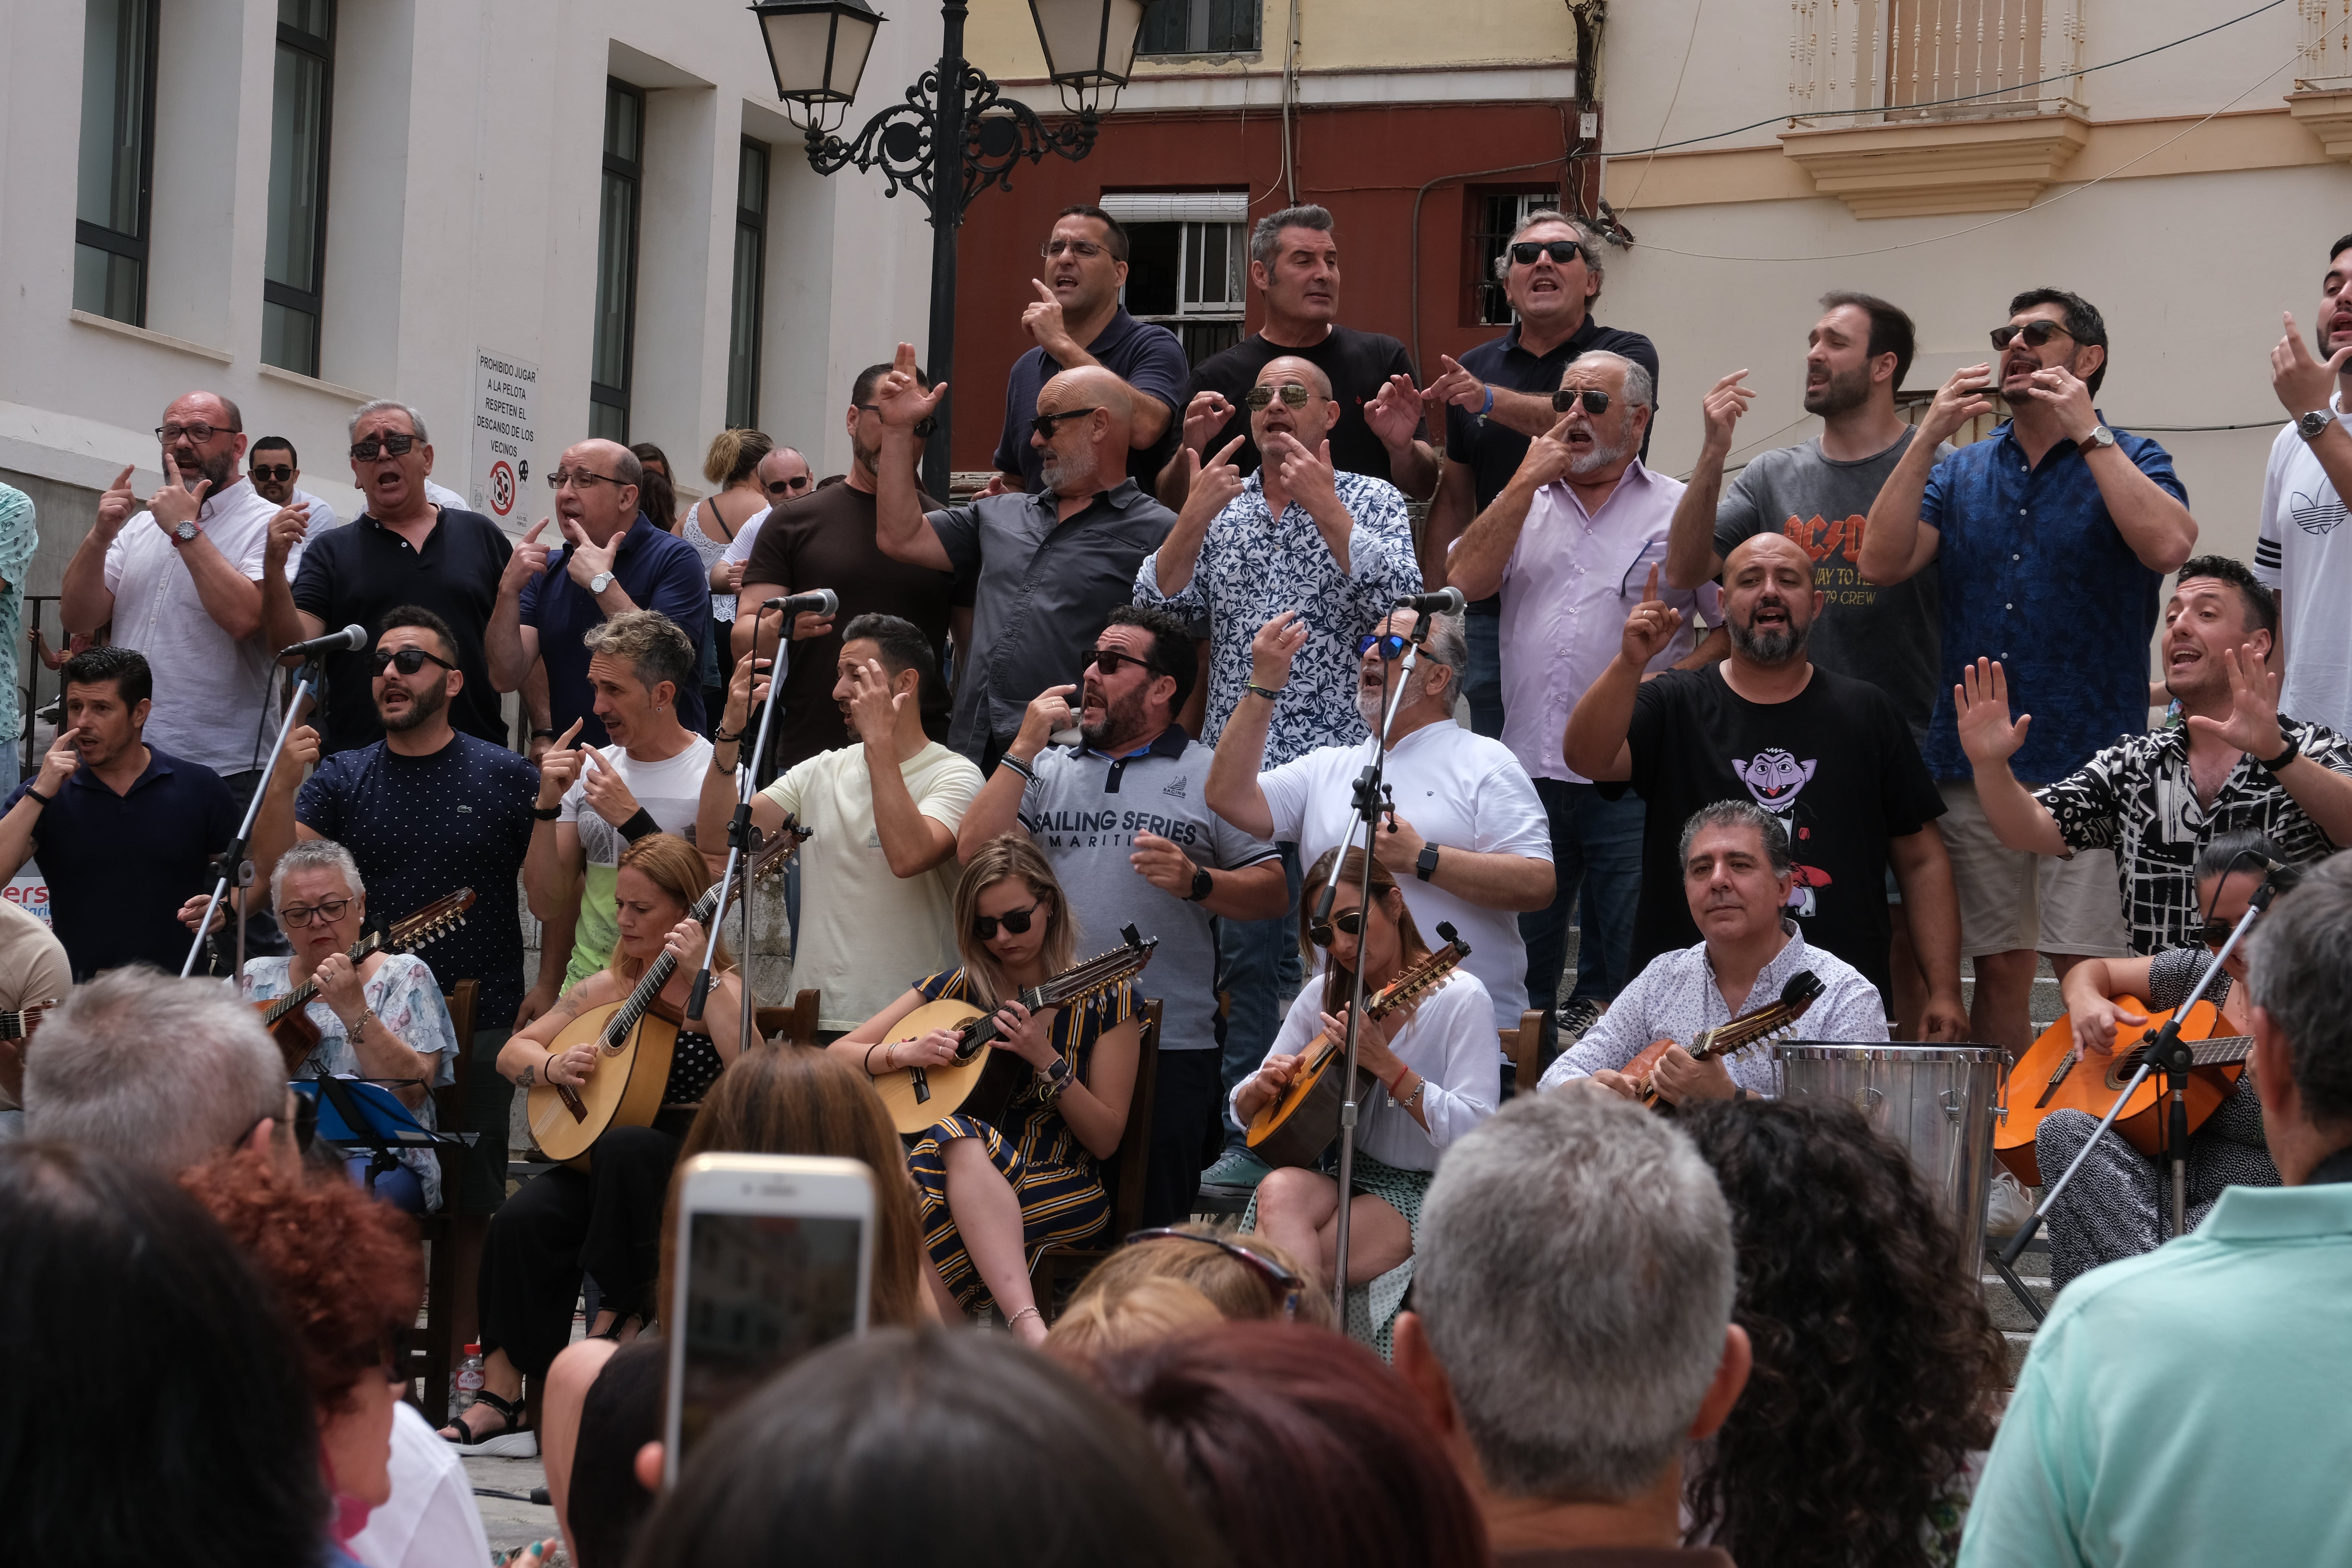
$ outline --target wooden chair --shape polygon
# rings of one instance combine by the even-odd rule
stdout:
[[[412,1379],[422,1377],[425,1389],[418,1408],[436,1427],[446,1422],[450,1374],[478,1332],[478,1279],[489,1216],[449,1214],[462,1180],[464,1163],[476,1151],[446,1147],[438,1151],[445,1211],[420,1219],[419,1231],[429,1250],[424,1321],[418,1342],[411,1350]],[[454,1082],[433,1089],[437,1122],[444,1131],[464,1128],[478,981],[464,978],[446,997],[459,1046],[453,1063]],[[494,1163],[503,1170],[502,1148]]]
[[[781,1034],[796,1044],[814,1045],[819,1016],[820,992],[814,988],[798,991],[792,1007],[761,1006],[755,1010],[755,1027],[761,1040],[772,1040]]]
[[[1081,1249],[1049,1245],[1031,1267],[1032,1283],[1041,1314],[1050,1325],[1058,1312],[1057,1296],[1063,1284],[1076,1284],[1140,1225],[1152,1138],[1153,1107],[1162,1003],[1153,998],[1142,1002],[1142,1027],[1136,1079],[1120,1144],[1110,1167],[1111,1225],[1108,1247]]]
[[[1539,1081],[1541,1068],[1539,1058],[1541,1030],[1544,1016],[1541,1009],[1529,1009],[1522,1013],[1520,1024],[1515,1031],[1499,1031],[1502,1052],[1513,1064],[1508,1086],[1512,1094],[1532,1094]]]

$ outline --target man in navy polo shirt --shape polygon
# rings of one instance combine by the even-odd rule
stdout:
[[[1465,352],[1458,362],[1441,356],[1443,371],[1424,395],[1444,407],[1446,447],[1440,484],[1423,534],[1423,574],[1432,584],[1446,581],[1446,551],[1503,491],[1525,458],[1533,437],[1548,433],[1559,417],[1550,402],[1568,365],[1589,350],[1607,350],[1640,364],[1648,374],[1655,398],[1660,364],[1655,348],[1643,334],[1601,326],[1591,314],[1606,272],[1599,237],[1558,211],[1529,213],[1495,267],[1517,320],[1508,332]],[[1504,722],[1499,653],[1499,595],[1471,603],[1466,620],[1471,666],[1464,688],[1475,731],[1499,739]],[[1650,429],[1644,427],[1638,457],[1646,459]]]
[[[601,747],[610,740],[595,713],[583,636],[591,627],[632,610],[651,609],[667,617],[698,647],[709,627],[710,587],[699,557],[687,542],[660,529],[639,510],[643,469],[637,456],[620,443],[593,438],[568,448],[548,478],[556,493],[556,520],[566,542],[560,552],[540,539],[550,520],[543,518],[524,534],[503,572],[486,637],[491,680],[501,693],[520,687],[535,662],[544,661],[551,701],[551,728],[560,732],[581,721],[580,742]],[[675,697],[680,723],[698,734],[705,727],[701,690],[688,681]]]
[[[1189,1215],[1207,1152],[1217,1137],[1223,1098],[1216,1000],[1218,942],[1212,919],[1261,921],[1279,916],[1290,899],[1286,877],[1276,847],[1232,826],[1209,809],[1204,796],[1213,754],[1172,719],[1198,677],[1195,649],[1186,625],[1163,610],[1123,606],[1112,612],[1085,666],[1079,745],[1048,748],[1050,734],[1067,724],[1069,684],[1051,686],[1029,705],[1019,731],[958,827],[958,852],[966,859],[997,834],[1024,829],[1053,865],[1082,934],[1082,952],[1106,951],[1127,923],[1160,940],[1141,989],[1163,1001],[1143,1224],[1174,1224]]]
[[[243,814],[228,789],[210,768],[172,757],[141,739],[152,708],[152,679],[145,658],[131,648],[104,645],[77,655],[62,668],[66,727],[45,755],[37,776],[18,785],[0,817],[0,864],[10,877],[37,852],[51,891],[52,930],[65,946],[78,984],[101,971],[142,961],[177,974],[193,940],[177,915],[186,899],[208,893],[215,882],[209,863],[235,837]]]
[[[1098,207],[1080,204],[1062,209],[1042,250],[1045,278],[1033,282],[1035,297],[1026,302],[1022,325],[1036,344],[1015,360],[1008,378],[1004,426],[993,461],[1000,471],[985,493],[1035,493],[1041,487],[1041,454],[1028,438],[1040,389],[1063,370],[1095,364],[1121,378],[1132,405],[1126,472],[1147,489],[1173,451],[1178,433],[1176,415],[1185,397],[1191,369],[1180,341],[1166,327],[1135,321],[1118,302],[1129,274],[1129,240],[1123,226]]]

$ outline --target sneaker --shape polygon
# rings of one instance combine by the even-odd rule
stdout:
[[[1233,1147],[1226,1150],[1215,1163],[1202,1173],[1200,1184],[1203,1187],[1220,1186],[1244,1190],[1254,1189],[1272,1169],[1244,1147]]]
[[[1575,1043],[1605,1012],[1607,1004],[1596,998],[1585,997],[1573,999],[1559,1005],[1556,1014],[1559,1047],[1563,1049]]]

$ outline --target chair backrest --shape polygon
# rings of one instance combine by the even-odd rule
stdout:
[[[819,1018],[821,991],[811,988],[797,992],[792,1007],[760,1006],[755,1011],[756,1030],[761,1039],[774,1039],[779,1034],[797,1044],[814,1045]]]
[[[1112,1194],[1113,1221],[1109,1246],[1139,1229],[1148,1180],[1162,1006],[1158,998],[1142,1001],[1142,1026],[1135,1082],[1119,1147],[1114,1162],[1115,1178]]]
[[[452,1019],[457,1047],[452,1064],[453,1083],[435,1089],[434,1095],[439,1121],[444,1130],[466,1126],[467,1096],[470,1075],[472,1042],[480,982],[474,978],[460,979],[444,997]]]
[[[1502,1050],[1513,1064],[1513,1093],[1531,1093],[1535,1092],[1540,1075],[1539,1053],[1543,1012],[1539,1008],[1524,1011],[1517,1030],[1499,1032]]]

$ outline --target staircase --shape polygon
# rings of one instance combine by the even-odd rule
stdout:
[[[2037,1324],[2008,1285],[1988,1262],[1980,1270],[1980,1290],[1994,1326],[2001,1332],[2007,1353],[2002,1386],[2013,1388]],[[2038,1234],[2034,1242],[2021,1257],[2014,1271],[2045,1313],[2049,1309],[2056,1293],[2050,1278],[2050,1257],[2046,1237]],[[2006,1246],[2007,1238],[1988,1238],[1988,1249]]]

